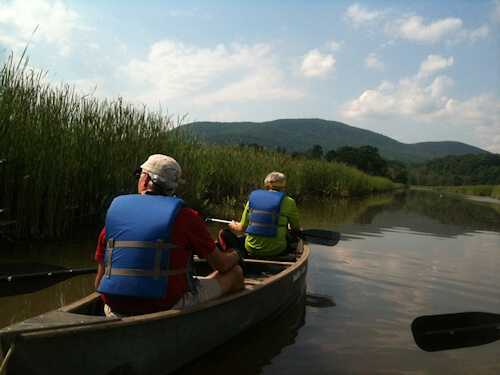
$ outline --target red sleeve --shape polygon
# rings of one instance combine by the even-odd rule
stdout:
[[[204,222],[196,211],[186,207],[183,207],[179,212],[174,222],[172,233],[172,242],[178,244],[185,246],[196,254],[201,258],[205,258],[215,250],[216,245]]]
[[[103,228],[99,236],[98,241],[97,247],[95,255],[95,260],[100,261],[98,262],[103,262],[104,260],[105,253],[107,244],[106,243],[106,239],[105,228]]]

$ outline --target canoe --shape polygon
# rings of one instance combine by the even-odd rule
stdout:
[[[0,343],[4,358],[2,368],[6,368],[6,374],[55,374],[73,372],[89,374],[166,374],[184,365],[276,316],[305,292],[309,250],[308,244],[300,241],[295,256],[267,259],[248,259],[245,263],[245,289],[183,310],[171,310],[121,318],[104,317],[102,301],[99,294],[95,293],[64,307],[4,328],[0,330]],[[211,270],[206,262],[196,262],[197,274],[208,274]]]

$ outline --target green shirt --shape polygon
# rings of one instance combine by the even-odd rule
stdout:
[[[285,250],[287,245],[286,234],[287,224],[290,223],[290,228],[295,228],[301,225],[296,204],[292,198],[285,196],[282,201],[280,211],[281,216],[280,216],[277,236],[273,237],[251,234],[247,234],[245,241],[246,250],[250,253],[259,256],[271,256],[276,255]],[[249,217],[248,213],[249,207],[248,201],[247,203],[240,223],[244,226],[249,226]]]

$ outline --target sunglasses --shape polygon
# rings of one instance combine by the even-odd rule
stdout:
[[[142,168],[139,167],[138,169],[133,172],[133,175],[137,181],[139,180],[142,172]]]

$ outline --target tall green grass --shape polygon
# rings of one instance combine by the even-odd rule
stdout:
[[[285,154],[248,147],[234,147],[206,146],[175,129],[183,119],[148,110],[145,106],[136,106],[121,99],[100,101],[96,97],[80,95],[66,85],[54,87],[44,82],[44,73],[28,69],[28,60],[23,58],[16,63],[11,53],[0,72],[0,180],[0,231],[12,238],[34,238],[60,236],[73,224],[101,223],[109,204],[116,195],[136,192],[137,185],[130,174],[152,153],[162,153],[173,156],[181,163],[187,184],[176,191],[192,207],[207,214],[211,203],[244,201],[250,191],[262,185],[265,175],[275,169],[288,175],[288,194],[298,197],[309,195],[336,196],[346,197],[390,190],[394,187],[389,180],[365,175],[357,170],[343,165],[317,161],[295,161]]]

